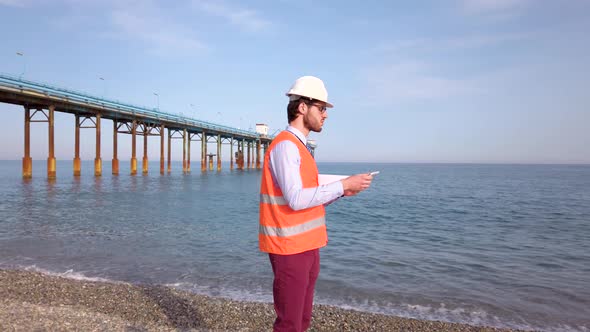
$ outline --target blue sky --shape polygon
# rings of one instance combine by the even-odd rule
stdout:
[[[246,129],[260,122],[268,124],[273,132],[286,127],[286,91],[298,76],[315,75],[325,80],[331,102],[335,105],[321,134],[310,135],[318,141],[317,161],[543,163],[590,163],[590,37],[590,0],[549,1],[539,0],[355,1],[262,0],[244,1],[194,1],[0,0],[0,27],[4,34],[0,46],[0,72],[148,107],[159,107],[163,110]],[[20,159],[23,155],[23,108],[0,103],[3,129],[0,133],[0,159]],[[69,160],[73,158],[74,117],[66,114],[56,114],[56,158]],[[33,159],[47,158],[46,125],[33,124]],[[82,159],[94,159],[94,132],[88,128],[82,132]],[[111,121],[103,121],[102,161],[111,159]],[[130,156],[130,136],[121,134],[119,148],[120,160]],[[149,139],[150,160],[158,160],[158,138]],[[173,148],[173,158],[181,159],[180,146]],[[193,157],[199,154],[198,144],[194,143]]]

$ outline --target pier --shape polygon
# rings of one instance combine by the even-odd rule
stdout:
[[[52,180],[56,175],[54,112],[68,113],[74,115],[75,144],[73,160],[73,176],[81,176],[80,147],[80,130],[84,128],[96,129],[96,147],[94,163],[94,176],[102,176],[101,135],[101,127],[105,119],[111,120],[113,128],[113,138],[112,174],[119,175],[119,160],[117,154],[117,134],[132,134],[131,158],[130,163],[131,175],[136,175],[138,171],[136,144],[137,136],[143,136],[143,152],[141,162],[141,172],[145,175],[148,171],[147,136],[160,136],[160,174],[171,173],[171,158],[172,140],[182,140],[182,164],[183,172],[191,172],[191,142],[201,142],[201,171],[214,170],[214,161],[216,161],[216,169],[220,172],[222,165],[222,144],[228,144],[230,148],[229,160],[231,170],[235,166],[240,170],[261,168],[261,153],[264,154],[273,138],[267,134],[269,128],[264,129],[265,125],[257,124],[257,131],[249,131],[222,125],[148,108],[105,99],[66,89],[0,74],[0,103],[6,103],[20,105],[24,108],[24,155],[22,161],[22,174],[24,178],[32,178],[31,137],[31,123],[44,122],[48,124],[48,140],[47,177]],[[207,142],[216,142],[216,151],[207,152]]]

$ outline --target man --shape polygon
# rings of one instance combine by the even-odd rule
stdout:
[[[274,323],[274,331],[306,331],[310,325],[312,312],[314,289],[320,266],[319,249],[327,244],[327,238],[324,206],[343,196],[353,196],[369,187],[372,179],[370,174],[358,174],[330,184],[319,186],[317,165],[307,147],[307,136],[311,131],[321,132],[324,121],[328,118],[327,109],[334,106],[328,102],[328,94],[323,82],[318,78],[311,76],[305,76],[298,79],[286,94],[290,99],[287,109],[289,126],[274,139],[265,155],[261,184],[259,241],[260,251],[268,252],[274,275],[273,290],[274,306],[277,317]]]

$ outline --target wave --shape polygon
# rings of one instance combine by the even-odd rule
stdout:
[[[103,282],[119,284],[127,284],[124,282],[110,279],[106,278],[96,277],[90,277],[81,272],[77,272],[71,269],[61,272],[52,271],[44,268],[41,268],[35,265],[31,265],[27,266],[17,266],[16,269],[21,270],[40,273],[46,275],[60,277],[68,279],[84,281],[99,282]]]
[[[440,321],[444,322],[466,324],[474,326],[515,329],[530,331],[553,332],[590,332],[590,327],[587,325],[574,325],[560,324],[548,326],[540,326],[539,324],[524,322],[514,322],[491,314],[484,310],[471,308],[448,308],[443,302],[438,306],[406,303],[396,304],[390,303],[388,304],[376,303],[372,301],[367,301],[355,303],[346,303],[340,300],[328,300],[318,299],[314,302],[318,304],[323,304],[351,310],[394,316],[403,318],[407,318],[430,321]]]

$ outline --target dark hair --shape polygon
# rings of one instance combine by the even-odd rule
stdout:
[[[288,122],[290,123],[296,119],[299,113],[298,108],[301,103],[304,103],[308,105],[315,100],[311,98],[301,97],[300,98],[296,100],[290,101],[287,107]]]
[[[290,123],[296,119],[298,115],[298,108],[300,104],[300,103],[304,101],[302,99],[298,99],[296,100],[290,101],[287,107],[288,123]]]

